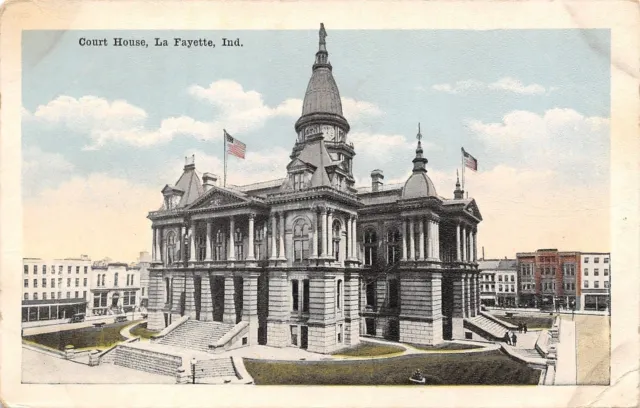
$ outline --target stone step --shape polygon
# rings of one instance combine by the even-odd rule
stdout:
[[[236,376],[236,375],[232,360],[231,358],[224,358],[220,359],[216,359],[199,361],[196,365],[196,378],[221,377],[227,377]]]

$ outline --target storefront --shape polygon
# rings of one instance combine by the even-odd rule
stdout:
[[[86,313],[87,306],[84,299],[62,299],[60,300],[31,300],[22,302],[22,322],[39,321],[48,320],[67,319],[71,318],[74,314],[81,313]]]

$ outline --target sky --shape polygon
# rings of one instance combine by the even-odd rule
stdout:
[[[223,175],[223,128],[247,145],[246,160],[229,158],[227,179],[229,184],[244,184],[284,177],[295,138],[294,123],[299,117],[318,42],[318,30],[243,31],[23,31],[22,185],[25,257],[65,257],[86,254],[95,259],[135,260],[140,251],[151,251],[151,223],[145,216],[162,205],[161,189],[180,178],[185,156],[195,155],[196,170]],[[440,196],[452,197],[462,146],[479,161],[478,172],[465,171],[465,189],[476,201],[484,219],[478,229],[479,257],[484,249],[486,258],[514,257],[516,252],[548,248],[583,251],[606,251],[610,249],[609,205],[610,111],[610,35],[608,30],[333,30],[327,26],[327,48],[351,130],[347,139],[355,144],[354,173],[358,186],[370,185],[370,170],[383,169],[386,183],[403,183],[409,176],[415,154],[417,126],[420,122],[428,172]],[[213,40],[217,47],[172,47],[173,38]],[[113,37],[147,40],[149,47],[113,47]],[[108,39],[108,47],[80,47],[80,38]],[[221,47],[221,38],[239,39],[243,46]],[[169,47],[153,47],[155,37],[169,40]]]

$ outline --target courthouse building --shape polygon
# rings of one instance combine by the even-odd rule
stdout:
[[[29,258],[23,258],[23,285],[22,318],[23,322],[42,320],[68,319],[77,313],[85,313],[88,300],[90,287],[89,278],[91,274],[91,261],[87,256],[83,255],[78,258],[51,259]]]
[[[177,182],[163,187],[163,205],[149,214],[153,230],[152,263],[149,274],[149,329],[161,330],[186,315],[193,320],[249,327],[248,344],[264,344],[276,347],[298,347],[325,354],[358,343],[362,334],[420,344],[436,344],[451,338],[464,338],[463,319],[477,316],[479,304],[478,275],[476,259],[477,224],[483,219],[474,200],[465,197],[459,185],[438,187],[454,196],[448,199],[436,192],[436,184],[430,178],[419,131],[415,155],[397,166],[412,168],[412,175],[400,186],[384,186],[382,170],[371,172],[371,187],[357,189],[354,185],[353,162],[356,152],[348,137],[350,126],[343,113],[339,92],[326,51],[325,30],[321,27],[319,44],[299,119],[295,122],[290,159],[285,178],[244,186],[221,186],[213,173],[198,174],[194,159],[187,162]]]

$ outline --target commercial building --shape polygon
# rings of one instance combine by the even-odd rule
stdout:
[[[580,265],[582,285],[581,284],[580,304],[582,310],[608,310],[610,303],[610,293],[611,271],[610,253],[590,253],[580,253]]]
[[[437,344],[448,338],[464,338],[463,319],[477,316],[480,301],[476,259],[477,225],[482,219],[476,201],[465,197],[459,183],[451,187],[453,199],[439,195],[430,177],[419,131],[415,157],[407,157],[406,168],[413,168],[411,176],[401,185],[383,186],[383,171],[373,170],[370,188],[355,189],[353,173],[354,146],[348,141],[349,123],[343,115],[341,100],[328,58],[323,27],[301,115],[295,125],[296,134],[285,178],[244,186],[221,186],[214,174],[197,175],[194,159],[187,162],[178,181],[161,189],[164,199],[160,209],[149,213],[153,231],[152,263],[149,279],[149,329],[161,330],[183,316],[230,325],[249,324],[247,344],[265,344],[276,347],[298,347],[322,354],[359,343],[361,334],[423,344]]]
[[[94,316],[98,316],[110,314],[117,314],[130,312],[135,310],[139,310],[141,298],[140,291],[140,269],[137,265],[133,266],[125,263],[111,262],[107,260],[98,261],[93,264],[91,278],[91,299],[89,307],[90,314]]]
[[[140,307],[144,312],[148,306],[148,299],[149,277],[149,269],[151,265],[151,255],[147,252],[140,252],[140,255],[137,264],[139,268],[140,278]]]
[[[517,260],[513,259],[503,259],[501,260],[482,260],[478,262],[478,268],[480,272],[480,293],[482,304],[487,306],[508,307],[517,307],[519,304],[518,296],[519,292]]]
[[[497,306],[496,287],[496,272],[500,263],[500,260],[480,260],[478,263],[478,268],[480,275],[479,279],[481,304],[485,306]]]
[[[23,285],[22,322],[45,320],[68,319],[77,313],[85,313],[90,292],[91,261],[87,256],[83,255],[78,258],[51,259],[29,258],[23,258]]]

